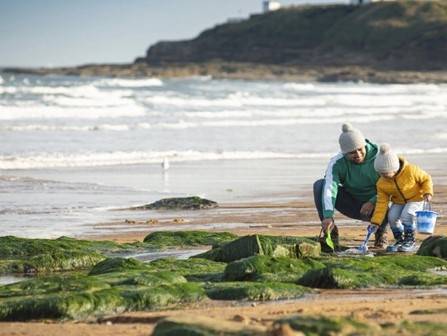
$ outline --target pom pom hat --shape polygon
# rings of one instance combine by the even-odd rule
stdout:
[[[342,153],[345,154],[352,151],[365,146],[366,144],[365,138],[361,132],[353,127],[350,123],[346,123],[342,125],[342,133],[339,138],[339,142]]]
[[[383,144],[380,146],[380,150],[375,159],[374,163],[374,167],[377,172],[382,173],[390,173],[395,172],[399,170],[399,159],[397,155],[392,151],[389,144]]]

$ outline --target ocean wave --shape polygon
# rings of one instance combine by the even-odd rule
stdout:
[[[95,81],[92,84],[96,86],[109,87],[122,87],[133,88],[146,87],[150,87],[157,86],[155,87],[163,86],[163,82],[160,78],[137,79],[128,79],[110,78],[106,78],[108,79],[103,79]]]
[[[118,165],[131,164],[156,163],[160,163],[166,158],[173,162],[196,161],[223,160],[252,159],[294,158],[307,158],[326,157],[330,154],[322,153],[306,153],[298,154],[258,151],[249,152],[245,151],[221,152],[204,152],[189,150],[191,151],[138,151],[126,152],[122,151],[110,152],[80,153],[81,154],[65,153],[39,153],[32,155],[20,155],[14,156],[0,155],[0,169],[10,170],[15,169],[52,168],[75,167],[88,167]]]
[[[113,94],[105,94],[100,97],[98,96],[93,99],[86,97],[71,97],[63,96],[45,95],[42,97],[42,101],[50,104],[59,106],[76,107],[101,107],[106,108],[110,106],[120,106],[125,105],[134,104],[134,100],[126,98],[120,95],[116,95],[112,93]]]
[[[12,120],[35,119],[65,119],[69,118],[82,119],[92,119],[105,118],[132,117],[143,116],[145,113],[145,108],[134,104],[134,105],[111,107],[106,108],[96,107],[69,107],[47,106],[5,106],[0,105],[0,120]]]
[[[384,107],[365,107],[359,110],[356,106],[331,107],[327,106],[310,108],[283,108],[279,110],[263,109],[246,109],[232,110],[200,111],[184,111],[177,113],[191,119],[212,119],[241,118],[243,119],[259,117],[259,116],[266,117],[282,118],[293,117],[322,117],[339,116],[362,115],[371,115],[375,116],[385,114],[390,114],[403,116],[403,113],[410,118],[414,115],[416,119],[419,115],[424,116],[434,114],[444,115],[445,107],[437,105],[420,104],[422,105],[411,106],[404,108],[400,108],[392,106]]]
[[[20,155],[14,156],[0,155],[0,169],[9,170],[52,168],[91,167],[120,165],[160,163],[167,159],[172,162],[205,161],[228,160],[246,160],[269,159],[299,159],[328,158],[334,153],[288,153],[264,151],[231,151],[205,152],[191,150],[187,151],[134,151],[126,152],[122,151],[108,152],[95,152],[74,154],[72,153],[39,153],[31,155]],[[447,148],[440,147],[436,148],[422,149],[413,149],[397,148],[396,152],[403,154],[410,154],[414,155],[423,154],[438,154],[447,152]]]
[[[338,94],[348,94],[352,93],[356,94],[381,95],[403,94],[414,93],[426,94],[430,92],[436,94],[445,89],[442,86],[434,84],[363,84],[361,85],[349,83],[336,83],[338,84],[320,83],[316,84],[312,83],[283,83],[283,88],[287,90],[300,92],[311,93]]]
[[[127,90],[123,89],[110,91],[105,91],[100,89],[92,84],[86,85],[60,86],[4,86],[0,87],[0,94],[23,94],[46,95],[60,95],[69,97],[86,98],[103,98],[111,95],[112,94],[115,96],[129,96],[133,93],[132,90]]]

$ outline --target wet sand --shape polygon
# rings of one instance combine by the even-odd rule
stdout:
[[[233,321],[248,325],[270,326],[272,321],[288,315],[303,314],[333,316],[350,316],[374,323],[395,322],[400,320],[445,322],[447,317],[447,288],[435,289],[385,289],[363,290],[323,290],[299,300],[277,301],[261,303],[205,300],[192,306],[154,312],[133,312],[103,319],[99,322],[75,322],[45,321],[21,323],[0,323],[0,336],[13,335],[55,336],[90,335],[100,336],[105,335],[149,335],[156,322],[163,317],[185,314],[191,314]],[[149,214],[146,221],[136,221],[128,219],[111,223],[97,223],[98,229],[102,226],[107,228],[104,235],[84,238],[113,240],[119,242],[130,242],[143,239],[149,232],[173,226],[177,229],[190,229],[194,227],[212,231],[230,231],[239,235],[256,234],[315,236],[319,234],[319,223],[313,205],[311,192],[308,188],[292,194],[280,193],[272,199],[296,199],[300,201],[280,201],[230,204],[226,203],[216,210],[205,210],[196,212],[182,213],[181,217],[175,212],[159,221]],[[435,187],[434,209],[442,214],[437,223],[436,234],[447,235],[447,189],[446,176],[441,167],[430,171],[434,179]],[[341,243],[351,246],[358,246],[364,238],[366,223],[348,219],[338,214],[336,220],[340,230]],[[128,226],[127,232],[113,233],[113,226]],[[418,234],[417,239],[419,243],[428,236]],[[414,314],[420,310],[429,310],[433,313]],[[231,223],[235,226],[223,229],[221,227]]]

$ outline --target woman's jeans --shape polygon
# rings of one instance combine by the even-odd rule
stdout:
[[[360,213],[360,209],[365,202],[359,200],[354,197],[342,187],[339,187],[335,204],[335,209],[344,215],[350,218],[365,221],[370,221],[371,216],[365,216]],[[315,205],[319,216],[321,221],[325,218],[323,216],[322,203],[322,195],[324,184],[324,179],[319,179],[314,183],[313,188]],[[380,227],[378,231],[382,235],[386,230],[387,220],[386,216]]]

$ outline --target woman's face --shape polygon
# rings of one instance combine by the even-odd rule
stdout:
[[[347,153],[344,155],[348,158],[347,159],[357,164],[361,164],[364,160],[366,155],[366,147],[364,146],[359,148],[358,148],[353,151]]]

